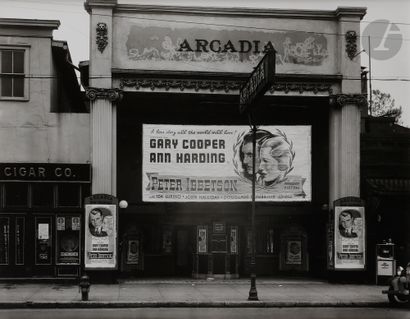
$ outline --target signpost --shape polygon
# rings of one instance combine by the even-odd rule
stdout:
[[[256,169],[255,165],[256,143],[256,135],[257,127],[252,121],[250,113],[252,106],[256,104],[257,100],[262,97],[272,84],[274,80],[275,70],[276,50],[269,50],[256,67],[240,91],[240,99],[239,110],[241,114],[248,111],[249,121],[252,126],[252,197],[251,233],[251,252],[250,269],[251,285],[249,293],[248,300],[258,301],[258,296],[256,286],[256,259],[255,226],[255,214],[256,208],[255,203],[256,181]]]
[[[265,93],[272,85],[274,81],[275,69],[276,51],[272,50],[269,50],[254,69],[247,81],[243,86],[240,91],[240,99],[239,110],[242,115],[245,111],[249,111],[253,104],[254,106],[257,100],[265,94]]]

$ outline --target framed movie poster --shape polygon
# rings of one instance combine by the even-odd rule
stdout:
[[[287,243],[286,260],[286,264],[291,265],[301,265],[302,263],[302,245],[301,240],[288,240]]]
[[[117,265],[117,213],[117,205],[107,204],[90,204],[85,206],[85,269],[116,269]]]
[[[335,246],[335,260],[334,265],[335,269],[352,270],[357,270],[364,269],[366,262],[365,257],[366,253],[365,248],[365,210],[363,206],[335,206],[334,230]]]
[[[238,227],[236,226],[231,226],[230,233],[230,253],[235,255],[238,254]]]
[[[132,239],[128,240],[127,262],[127,264],[138,265],[140,260],[140,240],[138,239]]]
[[[208,244],[207,246],[208,236],[207,238],[208,232],[207,234],[208,229],[207,226],[198,226],[197,231],[197,253],[200,254],[206,254],[208,251]]]

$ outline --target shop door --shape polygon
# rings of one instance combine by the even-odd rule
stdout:
[[[26,276],[49,276],[54,274],[52,255],[53,251],[52,234],[52,216],[31,216],[27,214],[14,214],[12,215],[1,215],[0,220],[0,273],[5,276],[11,277]]]
[[[24,214],[19,214],[17,215],[1,215],[0,220],[0,273],[5,276],[23,276],[31,269],[26,265],[27,259],[25,254],[30,252],[30,248],[26,246],[26,240],[27,236],[26,232],[27,226],[27,216]]]

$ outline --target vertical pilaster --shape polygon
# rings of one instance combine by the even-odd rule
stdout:
[[[339,71],[343,76],[340,87],[340,94],[331,96],[330,102],[329,123],[329,207],[332,207],[333,201],[339,198],[347,196],[360,196],[360,112],[362,107],[367,104],[367,97],[361,94],[361,68],[359,50],[360,21],[366,12],[365,8],[339,7],[336,11],[336,15],[338,19],[338,51],[337,60]]]
[[[360,94],[339,94],[331,97],[331,109],[329,121],[329,130],[330,134],[329,143],[329,166],[330,170],[329,175],[330,179],[329,184],[329,204],[331,205],[335,199],[348,196],[355,196],[360,197],[360,119],[361,117],[360,108],[367,104],[367,96]]]
[[[86,6],[87,9],[90,14],[90,69],[89,71],[90,87],[86,89],[86,94],[90,99],[91,136],[92,182],[92,193],[104,193],[116,196],[116,108],[114,104],[120,99],[121,95],[118,90],[112,90],[112,78],[111,74],[112,64],[112,55],[113,41],[112,37],[113,29],[113,9],[118,2],[115,0],[88,0]]]

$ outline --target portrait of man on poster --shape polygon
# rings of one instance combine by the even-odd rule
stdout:
[[[104,222],[104,216],[102,210],[98,208],[95,208],[90,211],[89,216],[89,229],[91,234],[96,237],[105,237],[108,235],[106,229],[105,231]]]
[[[350,210],[344,210],[340,213],[339,218],[339,232],[342,237],[349,238],[357,238],[358,236],[358,231],[355,223],[355,219],[359,216],[360,216],[359,212],[354,210],[348,209]]]

